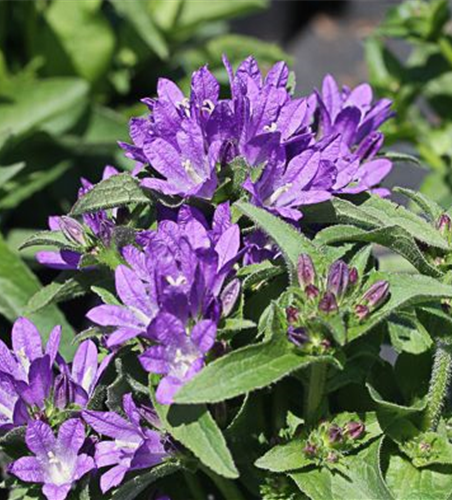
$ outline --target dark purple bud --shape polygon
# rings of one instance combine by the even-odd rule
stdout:
[[[364,294],[360,302],[362,304],[370,306],[372,308],[378,307],[385,302],[388,297],[389,293],[389,281],[381,280],[374,283]]]
[[[431,450],[431,444],[425,442],[421,442],[419,445],[419,449],[422,453],[426,453],[426,454],[430,452]]]
[[[286,317],[288,322],[291,323],[295,323],[299,318],[299,313],[298,309],[293,306],[290,306],[286,308]]]
[[[326,350],[330,349],[332,344],[331,344],[330,340],[326,339],[324,339],[320,342],[320,346],[325,350]]]
[[[309,336],[307,333],[306,329],[302,327],[297,327],[297,328],[290,325],[288,329],[288,339],[294,344],[299,347],[303,346],[305,344],[309,341]]]
[[[227,316],[230,314],[234,307],[240,294],[241,286],[239,279],[234,279],[226,285],[221,294],[220,299],[222,304],[222,308],[223,316]]]
[[[312,285],[308,285],[305,289],[305,292],[309,300],[310,299],[315,299],[319,294],[320,293],[318,288],[314,285],[310,284]]]
[[[343,433],[342,428],[335,424],[332,424],[328,432],[328,435],[330,443],[337,443],[343,440]]]
[[[302,288],[306,288],[308,286],[313,284],[315,280],[315,274],[316,276],[314,265],[309,255],[305,254],[301,254],[298,260],[298,267],[297,267],[299,283]]]
[[[436,224],[437,229],[440,231],[443,236],[447,236],[450,232],[452,227],[452,221],[450,217],[446,214],[442,214],[439,218]]]
[[[360,304],[359,304],[355,306],[355,313],[359,320],[361,321],[368,317],[370,313],[370,311],[368,307],[364,305]]]
[[[346,431],[349,436],[353,439],[359,439],[365,432],[365,425],[361,422],[352,421],[346,424]]]
[[[85,246],[87,242],[85,235],[85,231],[83,227],[79,222],[72,218],[66,216],[62,216],[59,220],[59,224],[60,228],[67,240],[77,245]]]
[[[384,141],[384,135],[380,132],[373,132],[366,137],[361,143],[357,149],[355,153],[361,160],[371,160],[378,153],[381,148]]]
[[[334,294],[330,292],[326,292],[322,298],[319,303],[319,310],[320,310],[325,313],[332,313],[337,311],[338,307],[335,295]]]
[[[343,296],[346,292],[349,284],[349,269],[347,264],[343,260],[338,260],[332,264],[329,270],[327,281],[327,290],[332,293],[339,298]]]
[[[316,455],[317,451],[317,447],[313,444],[308,442],[304,448],[303,450],[306,456],[310,457],[314,457]]]
[[[357,282],[359,277],[358,271],[356,267],[352,267],[350,270],[349,275],[349,281],[350,285],[354,286]]]

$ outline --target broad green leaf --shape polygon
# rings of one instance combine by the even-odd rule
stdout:
[[[2,186],[6,192],[4,196],[0,196],[0,209],[12,209],[31,196],[54,182],[66,172],[73,164],[65,161],[52,166],[49,168],[28,173],[26,169],[19,178],[16,178],[8,184]]]
[[[386,151],[381,157],[389,159],[394,163],[410,163],[415,165],[421,168],[426,169],[417,157],[404,153],[390,151]],[[395,188],[395,190],[399,191],[399,188]]]
[[[383,306],[372,314],[363,324],[351,327],[348,331],[348,339],[351,341],[361,336],[382,321],[386,320],[390,314],[405,307],[433,301],[443,298],[452,298],[452,286],[446,285],[428,276],[377,272],[372,275],[372,281],[383,280],[387,280],[390,285],[390,298]]]
[[[387,468],[384,474],[386,483],[391,491],[395,500],[449,500],[452,496],[452,466],[441,466],[417,468],[411,464],[410,460],[400,452],[396,451],[395,447],[391,447],[389,454]]]
[[[299,256],[303,253],[308,253],[316,264],[323,261],[322,256],[314,243],[294,228],[279,218],[271,214],[267,211],[245,202],[241,201],[234,204],[240,211],[250,219],[276,243],[282,252],[290,269],[293,276],[295,276]]]
[[[73,78],[50,78],[37,81],[26,82],[16,86],[12,92],[6,95],[5,102],[1,101],[0,106],[0,137],[4,134],[10,134],[14,136],[19,136],[34,130],[46,127],[56,118],[71,112],[77,109],[77,118],[84,110],[89,86],[82,80]],[[66,128],[72,126],[74,122],[65,122]],[[65,131],[61,127],[56,131],[60,134]]]
[[[105,276],[97,271],[91,270],[92,271],[77,274],[71,277],[64,273],[51,283],[38,291],[30,300],[27,305],[27,313],[30,314],[40,311],[49,304],[55,304],[73,299],[84,295],[89,292],[90,288],[94,283],[98,284],[105,279]]]
[[[303,450],[306,445],[306,436],[305,439],[296,438],[286,444],[281,445],[277,445],[256,461],[255,465],[260,468],[278,473],[297,470],[313,464],[313,459],[306,457]],[[344,413],[339,416],[343,421],[361,420],[365,422],[365,436],[357,442],[357,447],[361,447],[377,437],[381,434],[381,430],[378,424],[375,413],[368,413],[364,416],[364,420],[356,414],[348,413]],[[339,425],[336,418],[332,420]]]
[[[123,483],[111,496],[111,500],[133,500],[146,490],[151,484],[162,478],[172,474],[178,471],[181,467],[176,463],[168,462],[153,467],[149,472],[145,472],[138,475],[132,479]]]
[[[41,284],[34,274],[30,271],[17,254],[12,251],[7,245],[4,240],[0,236],[0,313],[4,315],[9,321],[13,322],[20,316],[25,314],[27,305],[31,297],[37,293],[41,288]],[[30,315],[29,318],[35,323],[45,340],[54,326],[58,325],[62,325],[62,339],[60,351],[69,362],[75,350],[71,343],[74,333],[64,316],[55,306],[45,307],[40,313]]]
[[[75,216],[98,211],[104,209],[109,209],[132,204],[143,203],[150,203],[150,200],[139,187],[137,180],[133,178],[130,174],[124,173],[107,178],[96,185],[81,198],[77,201],[71,211],[71,215]]]
[[[284,270],[282,267],[273,265],[270,261],[264,261],[263,262],[242,267],[237,272],[237,276],[243,278],[243,289],[251,288],[256,285],[260,283],[268,281],[273,278],[284,272]]]
[[[187,448],[206,466],[219,475],[228,478],[237,478],[239,474],[225,440],[224,436],[207,408],[203,405],[180,406],[176,404],[169,407],[156,404],[156,409],[163,424],[164,429],[175,439],[181,443]]]
[[[114,5],[119,14],[126,18],[146,44],[153,51],[162,59],[166,59],[169,55],[169,48],[164,38],[155,24],[149,10],[147,8],[146,4],[140,0],[129,0],[125,1],[121,0],[113,0]]]
[[[444,212],[444,209],[436,202],[420,192],[411,190],[406,188],[396,187],[393,191],[400,193],[412,201],[419,206],[422,210],[429,218],[429,220],[435,223]]]
[[[327,468],[315,469],[289,474],[301,491],[307,495],[311,500],[349,500],[353,499],[380,500],[394,500],[384,481],[380,469],[379,461],[381,440],[378,440],[356,454],[343,458],[344,470],[331,470]]]
[[[57,248],[62,249],[77,250],[77,248],[72,245],[68,241],[61,231],[40,231],[30,237],[20,245],[19,250],[35,246],[53,246]]]
[[[428,350],[432,347],[433,343],[432,339],[428,333],[416,317],[398,314],[388,319],[388,329],[392,346],[399,352],[405,352],[413,354],[419,354]]]
[[[423,219],[401,206],[376,196],[371,196],[359,205],[354,205],[350,202],[337,198],[335,198],[332,202],[338,221],[342,223],[355,225],[367,229],[377,229],[382,227],[395,226],[399,226],[409,233],[412,237],[430,246],[436,247],[441,249],[448,250],[449,246],[447,242],[433,226]]]
[[[25,165],[25,163],[15,163],[17,164],[6,166],[0,166],[0,186],[4,187],[4,184],[13,178],[24,169]]]
[[[62,0],[54,0],[46,12],[46,18],[51,28],[57,37],[76,71],[79,75],[91,82],[97,82],[105,73],[109,67],[115,48],[115,39],[114,34],[101,8],[102,0],[80,0],[69,2]]]
[[[327,228],[318,233],[316,240],[320,243],[325,245],[342,242],[358,242],[375,243],[387,247],[402,256],[423,274],[436,277],[440,277],[442,274],[438,269],[428,262],[424,255],[419,248],[414,239],[407,231],[398,226],[388,226],[378,229],[370,230],[352,226],[339,224]]]

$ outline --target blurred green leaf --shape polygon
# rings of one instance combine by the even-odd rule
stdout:
[[[49,25],[61,42],[64,50],[70,59],[78,75],[93,83],[97,82],[109,68],[115,47],[115,38],[112,30],[101,9],[102,0],[80,0],[74,1],[54,0],[46,12],[46,18]],[[126,0],[127,5],[131,0]]]
[[[41,289],[41,285],[39,281],[23,262],[18,255],[9,248],[3,238],[0,236],[0,313],[4,315],[8,320],[12,322],[25,313],[27,304],[31,297]],[[55,306],[51,306],[44,309],[39,313],[28,316],[36,325],[46,340],[53,326],[60,325],[63,327],[63,333],[60,351],[67,360],[70,360],[74,352],[74,347],[71,343],[74,333],[71,326],[67,322],[63,315]]]

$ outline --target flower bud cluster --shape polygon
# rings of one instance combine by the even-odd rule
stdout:
[[[286,309],[286,316],[288,324],[288,337],[291,342],[313,354],[324,354],[332,344],[321,326],[335,315],[340,314],[346,322],[363,322],[388,299],[390,291],[388,282],[384,280],[377,281],[369,287],[361,285],[362,280],[357,269],[342,260],[338,260],[331,264],[325,276],[317,272],[310,256],[303,253],[299,258],[297,272],[301,293],[296,293],[293,301]]]
[[[328,422],[322,422],[319,427],[310,432],[303,450],[303,452],[306,458],[313,460],[318,464],[329,465],[337,463],[341,457],[351,450],[366,434],[366,428],[364,423],[358,420],[352,420],[341,426],[336,423]]]

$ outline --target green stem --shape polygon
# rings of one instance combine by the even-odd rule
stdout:
[[[184,472],[184,477],[193,500],[205,500],[206,495],[199,480],[196,475],[188,472]]]
[[[452,372],[452,358],[449,345],[439,340],[436,346],[432,371],[427,400],[427,406],[423,416],[423,429],[432,431],[436,430],[439,422],[447,394]]]
[[[327,364],[323,362],[313,363],[310,369],[309,381],[306,389],[305,402],[305,406],[304,410],[306,422],[310,424],[314,423],[319,417],[319,410],[320,410],[324,395],[327,371]]]
[[[224,500],[245,500],[245,499],[237,485],[234,481],[226,479],[216,474],[206,467],[201,464],[201,468],[205,474],[209,477],[216,486],[223,496]]]

